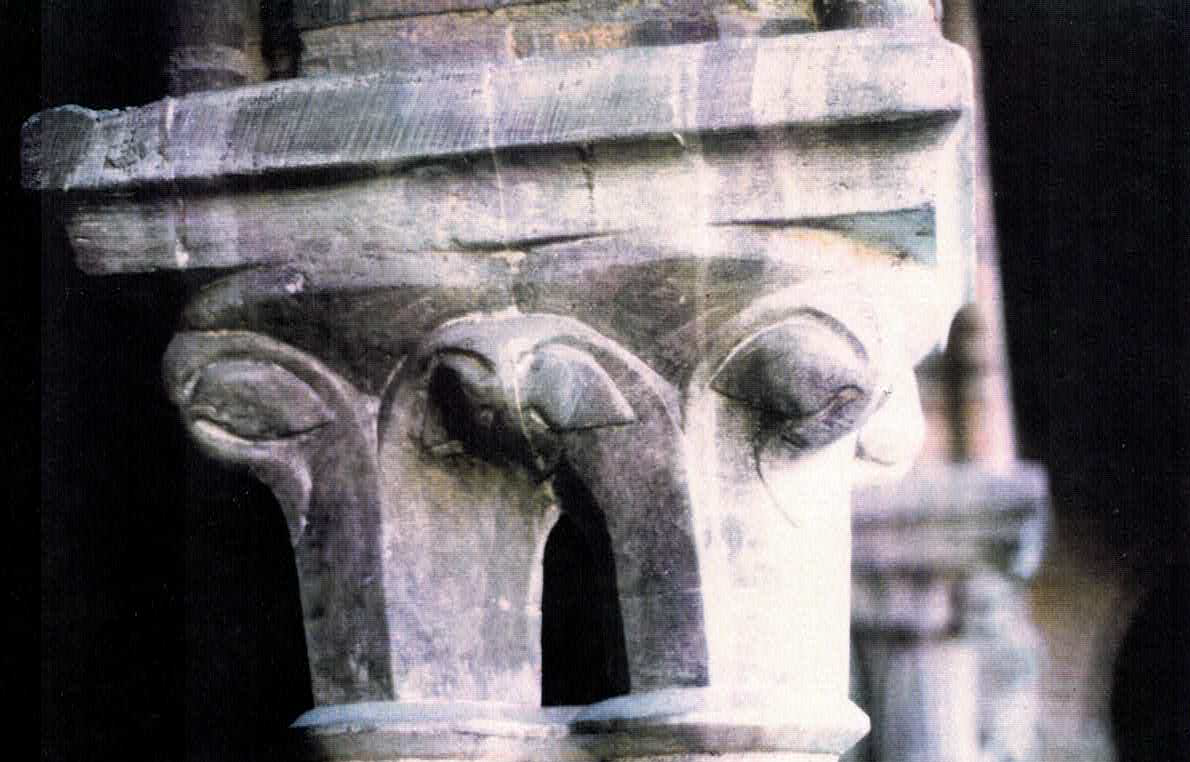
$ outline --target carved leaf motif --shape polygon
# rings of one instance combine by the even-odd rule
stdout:
[[[797,449],[811,449],[827,444],[856,427],[869,410],[874,384],[873,374],[861,345],[843,330],[816,318],[799,316],[758,333],[741,344],[715,373],[710,386],[724,396],[743,402],[765,414],[776,435]]]
[[[333,420],[333,413],[312,388],[293,374],[276,364],[252,360],[221,360],[203,367],[187,406],[187,413],[193,419],[206,421],[240,438],[251,440],[270,440],[291,437],[317,429]]]
[[[555,345],[542,348],[533,354],[530,366],[522,381],[522,394],[527,406],[539,413],[553,431],[571,431],[626,424],[636,420],[634,411],[609,375],[587,353],[562,345]]]

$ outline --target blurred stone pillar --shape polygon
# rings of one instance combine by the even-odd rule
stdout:
[[[1019,760],[1032,759],[1034,692],[1041,652],[1024,604],[1022,583],[1036,568],[1043,535],[1046,482],[1042,470],[1021,463],[1013,472],[990,472],[972,464],[919,468],[899,485],[864,490],[857,494],[854,528],[853,630],[859,663],[862,703],[874,722],[867,755],[853,757],[888,762],[933,762],[967,760]]]

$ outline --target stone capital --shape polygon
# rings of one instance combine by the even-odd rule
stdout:
[[[1035,464],[1017,461],[1008,468],[992,469],[978,462],[920,466],[901,482],[858,489],[854,501],[853,626],[862,631],[924,637],[950,636],[966,630],[971,619],[985,616],[990,590],[983,580],[999,578],[1009,585],[1019,584],[1031,577],[1040,561],[1048,515],[1048,483],[1044,470]]]
[[[913,367],[944,340],[952,315],[973,294],[971,75],[965,54],[938,37],[929,3],[612,3],[575,12],[567,3],[437,1],[422,7],[386,1],[295,2],[293,23],[306,44],[305,78],[189,94],[118,112],[62,107],[32,117],[23,130],[25,185],[62,195],[65,227],[83,270],[96,274],[184,270],[200,285],[163,362],[166,385],[188,432],[211,457],[250,470],[273,489],[291,529],[316,706],[295,724],[302,753],[321,759],[743,759],[834,759],[863,734],[867,721],[847,699],[852,487],[905,473],[924,435]],[[626,682],[589,707],[541,707],[543,554],[560,516],[574,522],[596,561],[589,592],[603,638],[621,651]]]

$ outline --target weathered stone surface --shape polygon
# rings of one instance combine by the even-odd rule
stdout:
[[[833,759],[867,729],[866,717],[848,702],[817,702],[797,697],[719,693],[705,689],[683,689],[613,699],[583,708],[571,707],[532,709],[486,705],[363,704],[312,710],[294,724],[294,748],[299,759],[338,760],[442,759],[490,759],[534,761],[569,760],[588,762],[599,759],[622,758],[693,761],[758,759],[779,762]]]
[[[194,440],[213,457],[249,469],[273,489],[285,513],[294,547],[315,695],[327,703],[382,699],[392,694],[392,671],[381,572],[381,502],[375,440],[375,405],[313,357],[257,333],[226,331],[180,334],[171,345],[164,361],[166,386]]]
[[[293,22],[302,29],[382,18],[446,13],[450,11],[489,10],[503,7],[546,2],[548,0],[293,0]]]
[[[605,3],[568,6],[587,37],[567,38],[574,16],[513,2],[464,20],[468,2],[413,6],[384,1],[299,3],[296,20],[329,70],[384,67],[382,74],[285,82],[163,101],[118,113],[60,109],[33,118],[24,129],[26,185],[66,195],[67,227],[84,268],[97,273],[182,268],[204,280],[165,359],[166,384],[191,434],[214,458],[250,468],[278,494],[294,541],[317,709],[296,723],[300,753],[320,759],[834,759],[864,732],[864,717],[848,702],[851,487],[904,474],[923,436],[912,367],[943,339],[952,314],[970,293],[969,72],[962,54],[927,30],[831,32],[767,38],[809,4]],[[624,645],[627,694],[581,709],[540,709],[543,557],[554,521],[563,513],[585,538],[602,578],[591,585],[603,635]],[[536,28],[500,24],[542,12],[556,22]]]
[[[548,246],[519,258],[481,258],[490,268],[407,266],[422,284],[372,281],[365,293],[283,269],[241,273],[206,288],[187,312],[187,326],[167,358],[167,378],[193,432],[217,456],[258,468],[274,485],[290,513],[297,554],[323,552],[312,527],[333,537],[370,532],[372,545],[335,550],[359,558],[380,601],[362,602],[368,614],[346,618],[332,643],[310,636],[311,664],[320,704],[341,697],[534,702],[539,692],[540,558],[553,520],[564,510],[612,560],[633,694],[685,685],[746,686],[842,695],[847,687],[846,614],[823,604],[846,593],[849,483],[857,453],[866,470],[896,470],[914,454],[867,443],[866,431],[916,397],[908,362],[930,344],[896,325],[937,323],[938,306],[913,297],[932,268],[823,230],[763,228],[743,237],[727,228],[713,228],[688,235],[647,231]],[[393,657],[387,682],[373,685],[375,667],[354,672],[330,668],[324,648],[349,651],[390,637]],[[338,412],[311,383],[308,355],[328,358],[315,377],[337,384],[345,412]],[[354,485],[314,501],[309,498],[310,482]],[[308,627],[316,625],[325,600],[307,600]],[[335,431],[354,432],[343,446],[322,438]],[[312,525],[308,505],[327,511]],[[376,524],[354,528],[360,512]]]
[[[100,191],[168,183],[204,183],[298,171],[356,171],[398,163],[554,144],[582,144],[686,134],[803,125],[893,121],[932,115],[955,117],[969,96],[970,74],[962,52],[936,37],[907,38],[884,32],[848,32],[609,51],[580,57],[536,60],[441,73],[421,72],[402,77],[290,81],[167,100],[125,111],[95,112],[69,106],[34,116],[24,128],[24,181],[27,187],[46,190]]]
[[[171,48],[166,70],[171,96],[206,90],[220,89],[241,85],[248,81],[253,68],[245,51],[249,14],[246,0],[180,0],[173,4],[170,20]]]
[[[815,28],[816,17],[813,0],[766,0],[745,4],[720,0],[330,0],[297,0],[294,4],[294,22],[302,31],[386,19],[397,19],[415,23],[420,20],[452,17],[478,23],[485,19],[519,18],[545,25],[567,25],[576,33],[582,34],[584,23],[596,27],[600,21],[646,19],[696,20],[726,16],[750,16],[763,19],[798,20],[799,26],[783,25],[773,32],[804,31]],[[632,44],[642,45],[656,44],[655,39],[637,39]]]
[[[447,67],[473,62],[512,62],[533,57],[613,49],[703,42],[733,37],[770,36],[816,30],[817,23],[811,0],[787,0],[746,5],[728,0],[619,0],[564,0],[557,2],[515,4],[486,10],[458,8],[409,16],[376,9],[351,14],[359,22],[330,25],[303,32],[302,74],[310,76]]]
[[[918,22],[938,23],[942,16],[941,3],[936,0],[762,0],[758,2],[738,3],[727,0],[695,0],[636,2],[629,0],[295,0],[294,20],[299,29],[309,30],[383,19],[419,20],[425,18],[458,17],[479,23],[486,17],[500,18],[511,11],[542,24],[561,23],[582,34],[581,21],[596,26],[600,20],[641,18],[652,15],[663,18],[720,20],[717,26],[731,28],[730,22],[739,19],[759,19],[762,23],[744,23],[748,29],[765,29],[764,20],[781,21],[771,29],[774,33],[895,25]],[[630,44],[650,44],[649,38],[635,40]]]
[[[573,314],[606,335],[626,335],[633,351],[662,372],[686,375],[690,367],[681,354],[723,319],[718,313],[698,318],[699,305],[710,301],[742,310],[752,289],[779,290],[790,282],[814,275],[835,276],[850,250],[848,240],[813,227],[803,230],[764,226],[692,228],[688,242],[666,241],[643,231],[630,235],[604,236],[516,251],[409,254],[375,262],[352,257],[249,270],[218,280],[202,290],[185,314],[185,326],[195,329],[242,329],[251,327],[313,352],[363,390],[379,396],[398,357],[408,352],[435,326],[435,314],[460,315],[474,309]],[[899,317],[916,351],[926,351],[937,337],[917,331],[932,325],[947,308],[941,293],[928,300],[914,299]],[[920,263],[897,254],[899,247],[887,246],[889,259],[903,263],[891,272],[901,290],[911,294],[935,282],[926,251]],[[816,247],[821,257],[798,259],[782,254],[787,247]],[[715,250],[740,252],[731,256],[710,258]],[[708,267],[717,275],[708,282]],[[337,326],[331,334],[321,326]]]
[[[765,144],[756,139],[706,140],[697,148],[661,143],[622,148],[615,159],[602,149],[588,155],[573,149],[444,162],[330,186],[167,197],[151,200],[106,197],[82,200],[68,212],[67,228],[83,268],[96,273],[328,260],[339,270],[376,270],[405,252],[515,249],[562,238],[597,236],[654,223],[662,215],[679,215],[693,224],[802,223],[853,231],[863,240],[894,247],[922,260],[936,257],[936,233],[953,233],[954,225],[937,230],[932,205],[939,185],[938,164],[953,160],[943,140],[948,132],[941,126],[906,136],[903,132],[832,130],[805,136],[775,136],[763,152],[751,154]],[[854,157],[844,166],[828,172],[844,154]],[[762,182],[778,168],[787,168],[772,182]]]

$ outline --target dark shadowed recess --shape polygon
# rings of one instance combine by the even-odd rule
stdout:
[[[613,553],[605,519],[588,488],[564,461],[550,478],[563,514],[548,537],[543,563],[542,614],[542,704],[546,706],[583,704],[628,692],[629,684],[626,647],[617,593]],[[443,366],[432,373],[427,394],[444,410],[455,411],[442,419],[448,439],[460,442],[471,452],[525,454],[524,466],[532,467],[520,432],[507,429],[498,421],[489,430],[468,424],[482,418],[456,371]]]
[[[601,513],[589,491],[576,474],[564,463],[553,477],[553,485],[563,514],[550,534],[544,556],[542,643],[542,704],[546,706],[584,704],[626,693],[630,689],[626,647],[621,613],[618,602],[614,563],[610,541]],[[584,518],[581,525],[601,528],[583,532],[571,515]]]
[[[195,451],[161,385],[161,361],[189,291],[182,281],[162,274],[94,278],[77,271],[50,198],[46,201],[40,234],[12,258],[33,262],[40,252],[41,302],[41,759],[212,760],[252,758],[312,702],[293,561],[283,518],[270,493],[246,474],[226,471]],[[99,109],[138,105],[159,99],[164,91],[163,4],[128,0],[47,0],[41,4],[41,91],[25,102],[21,119],[42,108],[74,103]],[[40,199],[26,193],[24,206],[37,210]],[[16,133],[6,143],[15,157]]]
[[[164,395],[160,364],[188,290],[179,281],[158,275],[92,278],[75,271],[59,231],[49,226],[43,270],[42,501],[42,751],[45,759],[121,758],[210,760],[243,757],[259,750],[312,702],[292,554],[282,515],[270,492],[245,473],[226,471],[196,451],[184,435],[177,410]]]
[[[1119,650],[1114,667],[1111,701],[1112,731],[1119,762],[1149,762],[1190,760],[1190,648],[1190,564],[1172,568],[1159,585],[1146,596]]]
[[[1123,0],[1109,3],[1068,0],[978,3],[990,148],[1014,397],[1023,456],[1042,460],[1049,469],[1056,510],[1083,511],[1106,529],[1104,540],[1144,573],[1159,573],[1186,547],[1190,454],[1190,333],[1190,262],[1188,258],[1187,196],[1190,149],[1187,84],[1190,76],[1190,5],[1181,0]]]
[[[1190,760],[1190,711],[1187,639],[1190,615],[1187,569],[1190,550],[1190,173],[1190,5],[1181,0],[1124,0],[1110,3],[1048,0],[1003,3],[979,2],[985,93],[1015,407],[1023,455],[1046,463],[1060,525],[1092,532],[1122,570],[1132,570],[1150,591],[1132,623],[1115,662],[1112,695],[1113,734],[1120,760]]]

